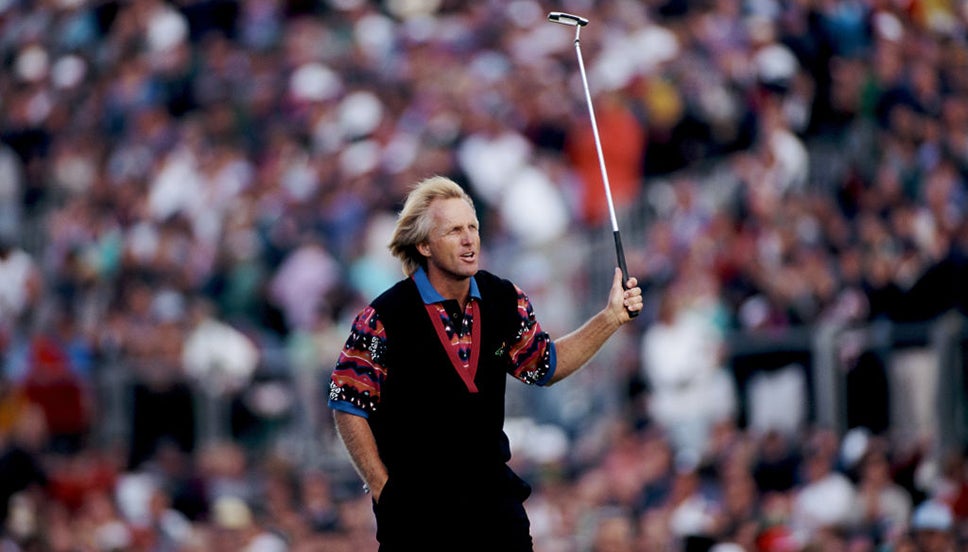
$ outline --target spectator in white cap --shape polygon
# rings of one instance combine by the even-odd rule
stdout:
[[[932,499],[923,502],[915,509],[911,521],[911,529],[918,552],[953,552],[957,549],[953,531],[954,523],[952,510],[946,503]]]

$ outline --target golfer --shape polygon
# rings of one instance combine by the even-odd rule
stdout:
[[[617,267],[606,306],[575,331],[552,342],[536,320],[528,297],[512,283],[480,269],[479,224],[471,198],[456,183],[444,177],[433,177],[418,183],[408,196],[388,247],[402,261],[405,277],[359,312],[331,377],[329,400],[339,434],[372,497],[381,552],[438,550],[508,552],[533,550],[529,522],[523,504],[532,489],[507,466],[511,448],[503,430],[506,373],[527,384],[550,385],[578,371],[643,303],[635,277],[623,284]]]

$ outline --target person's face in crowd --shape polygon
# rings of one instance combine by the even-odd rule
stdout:
[[[955,552],[955,547],[954,539],[949,531],[930,529],[922,529],[915,532],[914,538],[918,552]]]
[[[891,483],[890,465],[886,457],[881,454],[873,453],[863,461],[861,475],[862,481],[878,487],[882,487]]]
[[[479,223],[473,208],[464,200],[456,198],[435,201],[430,207],[430,215],[434,223],[433,228],[427,241],[418,245],[419,252],[427,258],[428,275],[432,282],[440,280],[449,281],[464,281],[478,272],[480,248]]]
[[[824,454],[818,451],[812,451],[805,460],[804,466],[808,482],[815,482],[824,478],[830,472],[830,461]]]

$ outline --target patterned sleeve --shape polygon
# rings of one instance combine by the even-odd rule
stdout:
[[[554,344],[547,333],[543,331],[535,316],[529,299],[523,291],[515,286],[517,294],[517,310],[520,322],[518,330],[513,339],[509,351],[511,363],[510,374],[525,383],[542,386],[548,384],[554,373],[556,365],[556,357]]]
[[[368,306],[358,314],[352,326],[351,332],[341,352],[331,377],[328,404],[330,408],[361,416],[366,418],[378,408],[382,383],[386,376],[386,367],[382,364],[386,349],[386,337],[385,330],[375,310]]]

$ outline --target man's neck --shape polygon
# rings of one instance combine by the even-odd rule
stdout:
[[[446,299],[450,299],[458,301],[462,310],[466,305],[470,295],[470,278],[457,279],[449,278],[438,273],[428,273],[428,280],[437,292]]]

